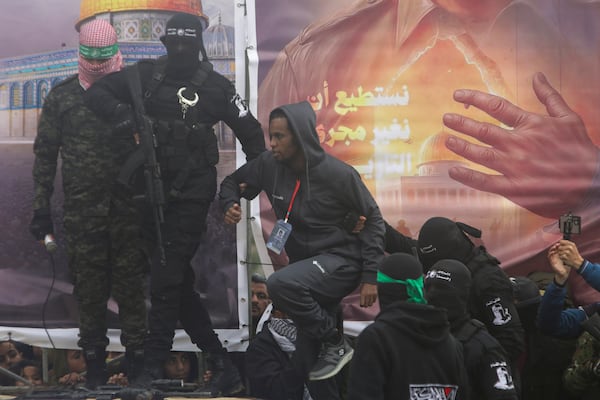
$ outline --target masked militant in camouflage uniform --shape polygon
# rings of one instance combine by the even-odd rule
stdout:
[[[141,245],[140,220],[130,190],[115,183],[120,167],[123,148],[133,144],[134,140],[115,142],[111,129],[83,104],[82,96],[94,81],[106,74],[121,69],[122,59],[116,43],[117,37],[112,25],[102,20],[94,20],[81,27],[80,40],[79,74],[65,80],[51,90],[45,100],[34,145],[35,158],[33,172],[35,196],[33,205],[34,216],[29,229],[37,240],[42,240],[54,230],[51,214],[51,199],[60,152],[64,197],[64,223],[69,269],[74,280],[74,291],[79,307],[79,345],[83,350],[87,365],[87,387],[92,388],[107,382],[106,362],[107,330],[107,302],[111,294],[118,304],[121,327],[121,343],[126,347],[127,376],[134,375],[141,366],[146,325],[145,286],[148,264]]]

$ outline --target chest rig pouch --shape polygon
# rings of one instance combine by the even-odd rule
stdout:
[[[203,61],[195,74],[185,86],[185,93],[171,84],[164,84],[166,63],[158,61],[154,68],[152,79],[147,86],[144,96],[146,101],[154,109],[161,109],[160,117],[154,119],[153,124],[157,140],[157,156],[170,197],[178,197],[191,175],[201,174],[214,167],[219,162],[219,153],[217,139],[211,124],[201,123],[199,118],[201,111],[194,101],[188,101],[189,106],[183,106],[177,96],[183,92],[184,100],[194,100],[194,96],[198,96],[198,88],[203,84],[212,68],[211,64]]]

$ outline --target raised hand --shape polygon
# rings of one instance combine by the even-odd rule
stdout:
[[[536,73],[533,78],[533,89],[539,101],[546,107],[547,115],[533,113],[522,109],[503,98],[475,90],[460,89],[454,92],[454,100],[468,106],[474,106],[500,121],[504,127],[475,120],[459,114],[450,113],[443,116],[444,126],[479,140],[483,145],[473,143],[452,135],[446,141],[447,148],[469,160],[498,172],[496,176],[464,167],[454,167],[449,170],[450,177],[475,189],[498,194],[540,216],[555,218],[579,205],[592,184],[598,164],[598,149],[591,140],[581,118],[567,104],[561,95],[548,82],[542,73]]]

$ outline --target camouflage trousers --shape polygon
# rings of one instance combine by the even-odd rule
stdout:
[[[76,216],[66,215],[64,221],[66,234],[69,269],[74,281],[74,292],[79,308],[79,324],[80,338],[78,344],[82,349],[104,347],[108,344],[107,331],[107,305],[111,295],[118,305],[118,314],[121,333],[121,344],[132,349],[142,348],[146,331],[146,298],[147,276],[149,269],[148,259],[143,251],[139,216],[133,212],[125,215],[93,216]]]

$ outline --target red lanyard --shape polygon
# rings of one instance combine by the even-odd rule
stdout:
[[[284,221],[285,222],[287,223],[294,202],[300,186],[300,181],[301,180],[297,179],[294,191],[291,198],[290,202]]]

